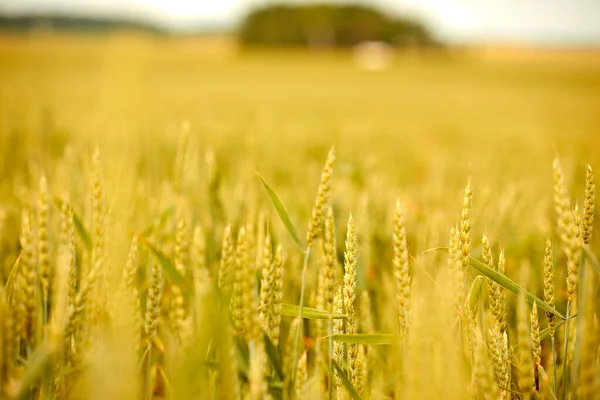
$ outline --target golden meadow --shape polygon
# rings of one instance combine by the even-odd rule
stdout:
[[[596,399],[600,390],[598,311],[598,232],[594,230],[594,173],[600,166],[600,62],[597,54],[538,51],[455,52],[444,54],[399,54],[389,69],[378,72],[360,71],[347,53],[235,52],[224,41],[157,39],[131,35],[103,37],[3,37],[0,42],[0,397],[8,399],[328,399],[495,398]]]

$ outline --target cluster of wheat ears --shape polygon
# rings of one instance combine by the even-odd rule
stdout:
[[[554,160],[554,201],[559,244],[546,240],[543,262],[543,296],[538,297],[526,289],[531,268],[524,264],[516,281],[505,275],[505,254],[501,249],[495,258],[489,238],[483,234],[481,255],[473,255],[472,209],[473,187],[467,183],[459,222],[450,228],[449,246],[429,250],[442,266],[428,284],[412,279],[417,264],[408,246],[402,204],[396,203],[392,232],[393,254],[388,258],[393,275],[389,296],[373,299],[373,292],[357,292],[357,228],[350,213],[347,223],[343,256],[338,254],[338,238],[331,192],[334,168],[334,149],[328,153],[304,241],[298,234],[282,200],[261,175],[257,176],[274,207],[270,224],[265,217],[231,222],[218,233],[190,217],[180,188],[187,139],[182,139],[173,176],[175,210],[158,216],[149,228],[132,236],[128,258],[120,264],[108,253],[112,216],[106,200],[101,154],[97,151],[91,156],[89,226],[65,196],[53,197],[42,173],[35,202],[23,201],[20,225],[20,252],[0,289],[0,398],[13,399],[143,398],[202,399],[325,398],[348,399],[428,397],[505,399],[526,398],[600,398],[600,346],[597,307],[599,263],[589,248],[593,230],[595,190],[593,170],[588,165],[583,206],[572,205],[559,159]],[[566,275],[566,309],[556,309],[554,269]],[[300,247],[284,249],[271,233],[276,226]],[[220,250],[207,252],[207,243]],[[389,316],[396,322],[381,323]]]

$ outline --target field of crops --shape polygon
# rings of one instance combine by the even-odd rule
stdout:
[[[0,37],[0,398],[5,399],[430,399],[495,398],[590,399],[600,396],[600,363],[598,230],[594,230],[594,172],[600,168],[600,57],[565,54],[487,57],[471,53],[399,54],[389,69],[377,72],[360,70],[347,53],[237,52],[220,42],[140,37],[42,37]]]

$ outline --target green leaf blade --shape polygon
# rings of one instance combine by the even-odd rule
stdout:
[[[283,363],[280,355],[276,347],[269,338],[267,334],[264,334],[264,339],[266,351],[268,357],[270,361],[274,371],[280,381],[284,381],[284,374]]]
[[[499,273],[473,257],[470,256],[469,265],[483,275],[484,275],[504,288],[517,295],[524,293],[527,302],[530,304],[536,303],[539,308],[547,312],[549,312],[563,319],[564,321],[565,317],[561,313],[533,294],[520,286],[505,275]]]
[[[181,288],[184,293],[188,296],[191,295],[192,287],[189,281],[177,271],[173,263],[166,254],[165,254],[154,245],[148,241],[143,237],[139,237],[139,242],[144,245],[157,260],[158,260],[166,274],[171,278],[173,282]]]
[[[480,275],[480,276],[475,277],[471,285],[468,296],[467,301],[471,309],[474,309],[478,301],[481,294],[481,289],[484,282],[484,277]]]
[[[329,319],[330,315],[328,311],[307,307],[303,307],[303,311],[302,316],[303,319]],[[299,317],[299,306],[290,304],[282,303],[281,306],[281,315],[285,316],[294,317]],[[347,317],[343,314],[337,313],[332,313],[332,319],[343,319]]]
[[[305,246],[299,238],[296,230],[290,218],[287,210],[281,199],[260,173],[256,172],[277,212],[280,218],[293,240],[300,249],[301,251],[305,252]]]
[[[356,400],[362,400],[362,399],[357,389],[353,386],[345,372],[334,359],[332,361],[334,367],[338,372],[340,376],[342,383],[348,391],[353,399]]]

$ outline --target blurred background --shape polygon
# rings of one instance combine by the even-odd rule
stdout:
[[[202,165],[217,165],[226,221],[238,221],[247,209],[265,203],[253,170],[260,170],[276,188],[298,220],[307,219],[321,165],[330,146],[337,146],[336,190],[340,211],[367,210],[357,217],[357,227],[370,222],[382,241],[390,230],[374,228],[388,221],[396,196],[408,206],[408,225],[426,221],[422,231],[413,231],[421,249],[440,245],[457,215],[468,176],[475,185],[475,231],[485,231],[515,252],[543,251],[543,239],[553,231],[551,160],[557,154],[563,158],[569,186],[582,189],[585,163],[600,169],[600,3],[596,0],[506,0],[501,2],[466,0],[381,0],[346,2],[269,1],[103,0],[5,0],[0,2],[0,191],[5,204],[18,203],[19,187],[36,187],[40,169],[44,169],[54,193],[60,194],[67,181],[72,193],[81,193],[88,177],[82,172],[62,180],[67,168],[85,172],[94,147],[101,148],[115,212],[118,216],[118,196],[163,196],[161,185],[171,174],[183,120],[190,124],[190,151],[198,158],[189,167],[202,177]],[[201,198],[203,181],[190,182],[190,192]],[[135,194],[123,195],[123,187]]]

